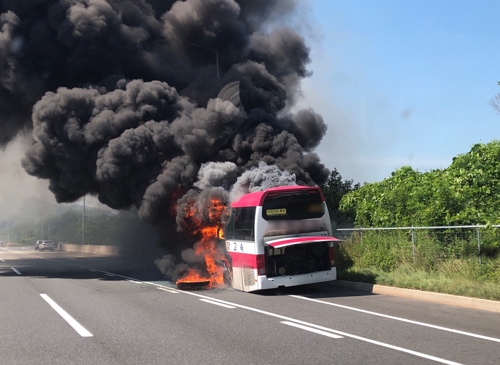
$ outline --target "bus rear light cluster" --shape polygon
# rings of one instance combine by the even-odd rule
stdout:
[[[333,249],[333,247],[329,247],[329,256],[332,268],[334,265],[335,267],[334,247]]]
[[[258,275],[265,275],[266,273],[265,261],[265,257],[264,254],[260,254],[256,256],[257,269]]]

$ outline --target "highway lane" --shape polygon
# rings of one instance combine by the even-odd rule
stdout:
[[[193,292],[180,292],[159,273],[152,263],[134,263],[112,258],[101,258],[57,252],[38,252],[28,249],[17,251],[0,250],[0,283],[1,307],[0,314],[2,351],[0,364],[146,364],[215,364],[312,364],[434,364],[438,363],[479,364],[500,364],[500,319],[498,314],[365,293],[321,285],[269,293],[249,294],[229,289]],[[82,337],[41,298],[39,294],[46,294],[91,333],[93,337]],[[139,279],[133,283],[123,277]],[[22,275],[15,274],[11,267],[16,268]],[[415,321],[410,324],[399,319]],[[434,328],[424,324],[442,327]]]

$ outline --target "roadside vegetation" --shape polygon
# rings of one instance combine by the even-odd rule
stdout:
[[[340,279],[407,288],[416,289],[495,300],[500,300],[500,258],[493,256],[489,256],[483,251],[479,261],[476,232],[465,232],[461,230],[457,232],[442,231],[438,232],[428,231],[416,231],[415,257],[413,254],[410,230],[403,231],[363,232],[363,239],[359,233],[354,234],[340,245],[337,258]],[[497,239],[500,232],[496,229],[491,229],[488,235],[493,236]],[[488,241],[485,230],[482,231],[485,246]]]
[[[486,225],[485,229],[480,229],[481,251],[477,251],[477,229],[415,231],[415,255],[412,247],[411,230],[389,231],[365,231],[361,234],[356,232],[340,245],[338,253],[339,278],[343,279],[490,299],[500,300],[500,230],[492,226],[500,223],[500,141],[493,141],[487,144],[475,144],[468,153],[457,156],[448,168],[421,173],[407,166],[393,172],[392,176],[380,182],[360,186],[351,184],[351,189],[343,194],[337,212],[331,212],[333,216],[345,216],[352,220],[354,227],[388,227]],[[341,222],[338,226],[346,226]]]

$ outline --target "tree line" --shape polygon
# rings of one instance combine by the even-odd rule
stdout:
[[[380,182],[367,183],[362,186],[357,185],[342,195],[338,208],[339,213],[351,218],[356,226],[361,227],[441,226],[452,225],[500,224],[499,214],[500,200],[500,141],[495,140],[487,144],[479,143],[474,145],[469,152],[456,156],[449,167],[421,173],[409,166],[402,167],[393,172],[390,177]]]

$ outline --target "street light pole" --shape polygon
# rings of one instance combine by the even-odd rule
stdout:
[[[85,223],[85,195],[83,198],[83,209],[82,226],[82,246],[84,243],[84,239]]]
[[[187,44],[200,48],[208,50],[214,52],[214,53],[216,57],[216,65],[217,79],[221,78],[220,77],[219,68],[219,58],[218,49],[214,49],[206,47],[189,42],[186,42]]]
[[[220,78],[219,71],[219,60],[218,49],[215,49],[216,61],[217,78],[218,79]]]
[[[178,40],[179,41],[183,43],[187,44],[200,48],[214,52],[214,53],[216,57],[216,67],[217,79],[221,78],[220,77],[219,66],[219,58],[218,49],[214,49],[199,45],[194,43]],[[166,41],[164,36],[161,36],[162,40],[163,39],[162,43],[165,43]]]

